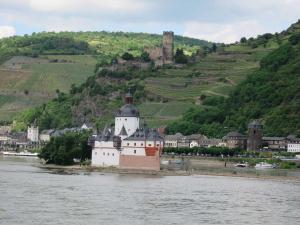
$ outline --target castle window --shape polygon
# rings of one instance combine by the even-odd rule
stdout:
[[[109,156],[109,153],[106,154]]]
[[[153,145],[149,144],[147,145],[150,147]]]
[[[127,118],[125,118],[125,121],[127,121]]]
[[[143,146],[143,143],[141,143],[141,146]]]
[[[134,150],[134,154],[136,154],[136,150]]]
[[[112,153],[112,156],[114,156],[114,153]]]
[[[136,146],[136,143],[134,143],[134,146]]]
[[[129,143],[127,143],[127,146],[129,146]]]

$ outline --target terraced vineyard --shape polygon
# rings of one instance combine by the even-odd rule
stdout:
[[[194,106],[201,107],[201,99],[204,96],[220,96],[227,97],[234,86],[243,80],[246,76],[259,67],[259,63],[257,60],[267,53],[269,49],[254,50],[244,49],[240,47],[236,50],[229,48],[222,52],[210,54],[206,57],[191,65],[188,65],[182,68],[164,69],[159,70],[159,76],[147,78],[145,82],[146,91],[151,95],[156,96],[166,103],[145,103],[140,106],[142,114],[144,113],[147,119],[151,125],[165,125],[169,122],[179,118],[185,111]]]
[[[0,68],[0,99],[5,99],[5,101],[0,101],[0,120],[10,120],[16,113],[25,108],[36,106],[48,101],[57,95],[57,91],[64,92],[68,92],[72,83],[77,85],[81,83],[94,73],[94,69],[96,61],[92,56],[86,55],[58,56],[54,55],[50,55],[38,58],[23,57],[14,57],[5,63]]]

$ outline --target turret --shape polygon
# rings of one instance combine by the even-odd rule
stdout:
[[[121,136],[122,140],[127,137],[134,133],[139,127],[139,112],[137,108],[133,105],[133,97],[129,90],[129,92],[125,95],[125,102],[126,104],[121,107],[116,113],[115,120],[115,133],[113,133],[117,136]]]

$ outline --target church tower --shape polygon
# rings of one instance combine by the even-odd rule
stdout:
[[[259,149],[262,145],[262,138],[263,134],[262,129],[263,128],[259,121],[255,120],[250,123],[249,122],[248,128],[248,132],[247,149],[249,151],[254,151]]]
[[[120,136],[122,140],[127,137],[132,135],[139,127],[139,112],[137,108],[133,105],[133,97],[132,95],[129,91],[125,96],[125,100],[126,104],[119,109],[116,113],[115,120],[115,130],[114,135],[119,136]]]

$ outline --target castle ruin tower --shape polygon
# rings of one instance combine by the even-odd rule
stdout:
[[[162,50],[163,60],[163,64],[172,64],[174,59],[174,55],[173,57],[174,51],[174,33],[171,31],[164,31],[163,34],[163,41]]]
[[[248,128],[248,132],[247,149],[249,151],[254,151],[259,149],[262,145],[262,138],[263,134],[262,129],[263,128],[259,121],[258,121],[255,120],[250,123],[249,122]]]

